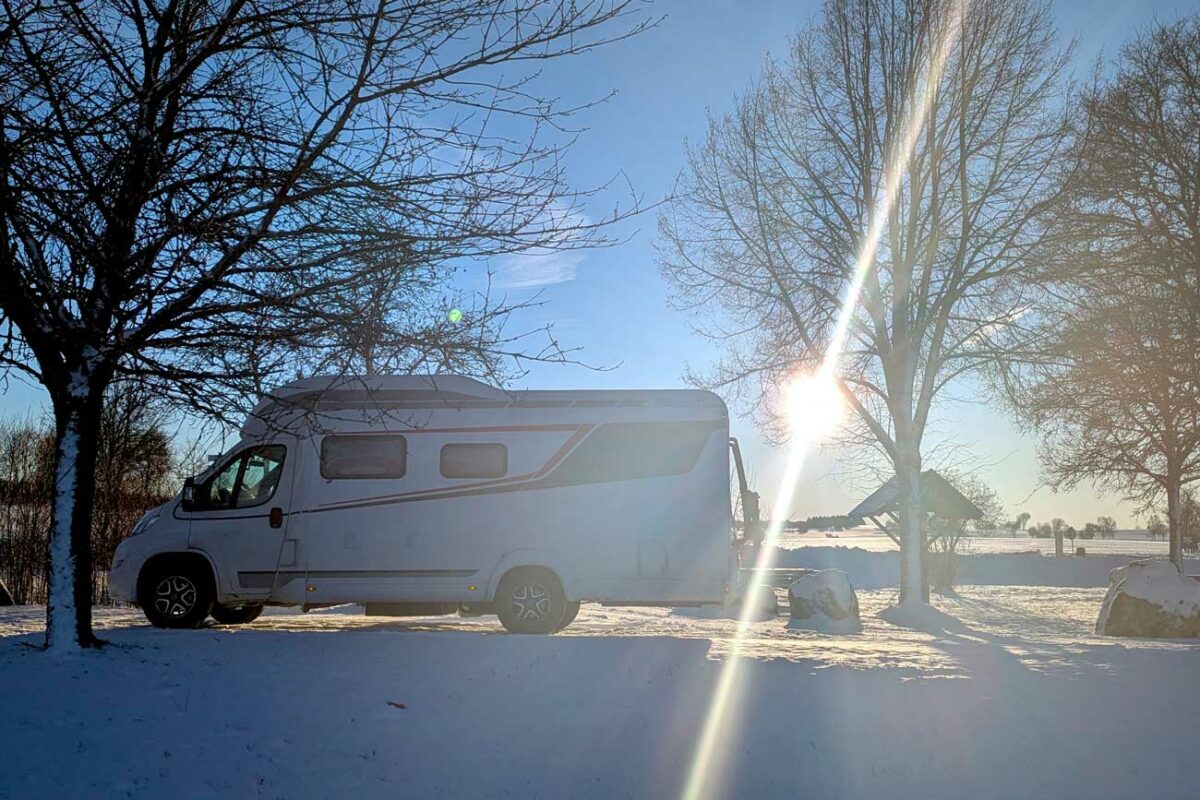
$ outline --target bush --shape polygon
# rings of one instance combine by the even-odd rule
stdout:
[[[947,530],[939,531],[935,528],[931,530],[926,559],[926,571],[931,589],[941,594],[952,594],[957,581],[958,572],[961,565],[961,556],[971,552],[972,546],[969,538],[960,530]]]

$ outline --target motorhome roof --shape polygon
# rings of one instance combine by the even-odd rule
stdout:
[[[258,422],[272,419],[279,421],[290,413],[360,408],[492,408],[515,407],[566,408],[577,407],[699,407],[719,409],[722,415],[726,414],[724,403],[718,396],[708,391],[681,389],[629,390],[586,389],[505,391],[472,378],[454,375],[403,375],[399,376],[321,376],[298,380],[275,389],[258,403],[243,429],[245,433]]]
[[[454,375],[390,375],[386,376],[319,376],[293,381],[274,390],[264,401],[269,402],[304,405],[336,399],[342,402],[356,398],[368,403],[389,399],[439,399],[443,402],[461,399],[503,400],[508,396],[498,389],[473,378]]]

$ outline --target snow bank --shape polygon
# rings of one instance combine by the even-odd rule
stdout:
[[[788,591],[789,604],[792,621],[788,626],[834,632],[851,632],[859,629],[860,625],[858,600],[850,581],[845,572],[837,569],[828,569],[800,577],[791,584]]]
[[[1184,575],[1170,562],[1145,559],[1114,569],[1110,576],[1110,586],[1102,605],[1096,627],[1097,633],[1108,635],[1183,638],[1200,638],[1200,582]]]

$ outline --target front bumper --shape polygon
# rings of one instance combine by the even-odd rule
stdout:
[[[137,601],[136,593],[137,589],[136,585],[141,559],[136,557],[125,548],[119,546],[114,556],[113,564],[108,574],[108,593],[110,598],[117,601],[133,603]]]

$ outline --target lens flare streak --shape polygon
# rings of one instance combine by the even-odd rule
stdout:
[[[911,103],[901,139],[887,163],[884,184],[875,198],[852,274],[844,295],[830,343],[819,368],[808,380],[837,384],[837,371],[851,321],[866,279],[874,262],[887,221],[899,193],[919,136],[927,121],[932,98],[950,52],[954,49],[968,0],[950,3],[940,30],[946,35],[936,43],[929,56],[927,69],[915,91],[916,103]],[[754,617],[754,607],[747,603],[739,616],[732,646],[722,667],[699,738],[682,796],[683,800],[696,800],[721,794],[723,759],[717,745],[721,743],[734,711],[734,692],[738,684],[743,645]],[[775,512],[765,532],[754,566],[755,573],[769,568],[783,521],[787,518],[806,457],[823,433],[818,426],[795,426],[784,473],[774,503]]]

